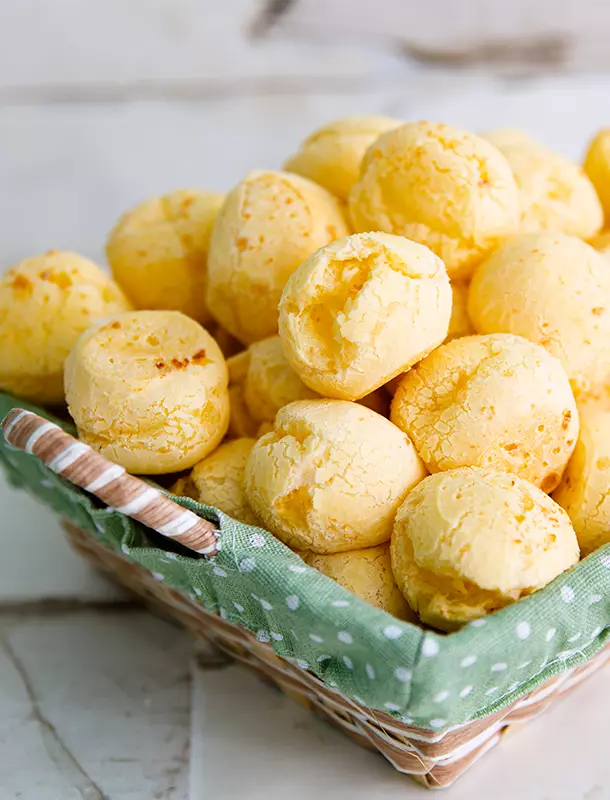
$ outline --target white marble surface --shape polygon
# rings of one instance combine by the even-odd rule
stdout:
[[[154,800],[186,800],[188,793],[191,699],[191,642],[180,630],[152,618],[144,611],[123,610],[82,611],[24,615],[0,614],[0,796],[9,800]]]
[[[338,800],[425,798],[427,791],[397,773],[380,756],[361,749],[335,730],[236,665],[202,667],[193,656],[193,645],[188,635],[134,607],[95,609],[0,614],[0,796],[4,800],[233,800],[244,797],[254,800],[315,800],[320,797]],[[447,792],[449,799],[540,800],[605,800],[610,797],[610,767],[607,757],[607,712],[610,702],[610,682],[608,672],[597,675],[557,706],[507,739]]]
[[[609,123],[610,78],[543,78],[527,82],[499,82],[483,76],[419,71],[382,41],[364,47],[357,29],[367,17],[363,2],[357,3],[349,34],[341,45],[320,35],[315,0],[300,2],[262,42],[246,32],[262,5],[252,0],[194,3],[157,1],[144,4],[139,0],[3,0],[0,4],[0,268],[50,247],[72,249],[102,260],[104,235],[120,212],[147,195],[187,185],[227,189],[249,168],[278,166],[307,132],[331,116],[379,111],[408,119],[428,117],[482,129],[508,124],[522,126],[548,144],[578,159],[592,130]],[[10,489],[0,477],[0,800],[229,800],[239,797],[294,800],[424,797],[424,791],[396,773],[379,757],[364,751],[239,668],[200,668],[186,635],[134,608],[116,587],[95,574],[68,549],[54,516],[33,500]],[[502,744],[446,796],[506,800],[610,800],[606,718],[610,700],[610,674],[605,671],[548,714]],[[340,3],[331,3],[336,22]]]

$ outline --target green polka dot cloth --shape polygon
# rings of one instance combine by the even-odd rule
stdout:
[[[253,632],[259,641],[271,644],[278,655],[316,674],[324,683],[360,703],[389,712],[406,724],[437,731],[489,714],[514,701],[553,676],[587,661],[603,647],[610,635],[610,545],[596,552],[543,590],[495,614],[448,635],[425,632],[368,605],[310,567],[266,531],[238,523],[218,510],[181,497],[180,503],[219,525],[223,550],[212,560],[191,558],[153,546],[144,528],[114,510],[99,507],[87,494],[58,477],[34,457],[10,447],[0,437],[0,459],[12,484],[22,487],[106,545],[149,570],[153,576],[230,621]],[[0,394],[0,419],[14,406],[26,405],[5,394]]]

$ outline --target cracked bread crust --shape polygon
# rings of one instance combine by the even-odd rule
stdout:
[[[515,476],[484,468],[467,467],[429,476],[410,491],[397,513],[391,540],[392,567],[398,584],[409,603],[424,622],[444,630],[452,630],[472,620],[497,610],[541,588],[578,561],[579,551],[577,539],[567,514],[549,497],[530,483]]]
[[[568,379],[560,363],[542,348],[520,337],[504,334],[460,338],[442,346],[408,372],[401,380],[392,403],[391,420],[409,435],[430,472],[438,472],[465,466],[489,467],[516,474],[549,492],[556,487],[575,445],[578,434],[578,412]]]
[[[395,513],[407,491],[424,477],[426,471],[408,437],[383,417],[361,405],[338,400],[313,400],[291,403],[278,411],[274,430],[259,439],[251,452],[246,469],[246,495],[251,506],[266,528],[293,549],[325,553],[355,550],[388,542]]]

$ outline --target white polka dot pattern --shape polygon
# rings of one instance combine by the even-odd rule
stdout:
[[[429,636],[425,636],[422,647],[422,655],[429,658],[433,657],[437,655],[439,651],[439,645],[437,641]]]
[[[389,625],[384,628],[383,632],[386,638],[393,640],[400,638],[402,635],[402,630],[398,626],[394,625]]]

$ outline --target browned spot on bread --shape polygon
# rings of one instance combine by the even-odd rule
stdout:
[[[547,492],[555,488],[559,481],[559,474],[552,472],[546,476],[542,482],[540,487],[543,492]],[[543,508],[543,513],[547,513],[546,512]]]
[[[570,410],[566,409],[563,413],[562,429],[567,429],[571,420],[572,416],[572,412]]]
[[[194,353],[191,359],[193,363],[200,364],[208,361],[206,351],[204,348],[202,348],[195,353]]]
[[[46,270],[38,274],[40,279],[56,285],[61,289],[66,289],[72,286],[72,279],[65,272],[55,272]]]
[[[120,322],[119,321],[115,321],[113,322],[108,324],[104,326],[99,330],[103,331],[113,329],[119,329],[122,327]]]
[[[10,284],[13,290],[17,291],[26,292],[30,293],[32,289],[32,284],[30,280],[26,277],[22,275],[18,274],[12,279],[11,284]]]

